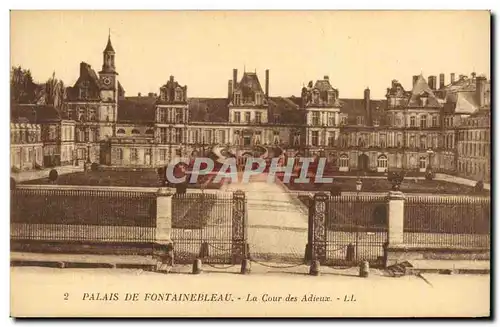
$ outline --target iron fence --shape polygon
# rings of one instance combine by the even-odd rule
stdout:
[[[152,193],[125,191],[95,190],[33,189],[16,189],[11,191],[11,240],[90,241],[128,242],[132,241],[151,242],[155,241],[156,213],[156,195]]]
[[[384,253],[383,247],[387,239],[387,221],[388,217],[387,208],[387,201],[385,195],[346,195],[329,197],[327,204],[325,221],[326,237],[326,264],[339,265],[352,265],[362,261],[368,261],[374,266],[381,265]]]
[[[436,196],[410,196],[405,200],[404,217],[404,243],[413,245],[453,247],[459,246],[468,247],[490,247],[490,229],[491,209],[489,197],[480,197],[452,196],[448,197]]]
[[[175,261],[179,263],[191,263],[194,259],[199,258],[208,263],[231,263],[232,259],[232,246],[233,224],[232,220],[233,212],[233,193],[225,193],[221,192],[216,194],[202,193],[197,193],[175,194],[172,200],[172,238],[174,245],[174,249]]]

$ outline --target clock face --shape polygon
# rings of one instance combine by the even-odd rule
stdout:
[[[111,83],[111,79],[109,77],[105,77],[104,79],[103,77],[103,81],[104,85],[109,86]]]

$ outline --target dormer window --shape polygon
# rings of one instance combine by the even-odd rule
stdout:
[[[83,81],[80,85],[79,94],[80,92],[79,97],[82,99],[87,99],[89,96],[89,82],[87,81]]]
[[[262,96],[261,93],[257,92],[255,95],[255,101],[256,105],[261,105],[262,100]]]
[[[318,90],[314,90],[313,95],[313,103],[315,104],[319,104],[319,92]]]
[[[175,101],[182,101],[182,90],[179,88],[178,87],[175,91]]]
[[[235,93],[234,98],[234,105],[238,105],[236,106],[240,105],[241,101],[241,95],[239,93]]]

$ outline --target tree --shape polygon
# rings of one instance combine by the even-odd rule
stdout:
[[[58,80],[55,76],[55,71],[45,84],[45,104],[54,106],[56,109],[60,110],[66,98],[66,90],[63,80]]]
[[[12,67],[10,77],[11,99],[11,103],[24,104],[33,103],[35,100],[36,87],[38,86],[34,82],[30,70],[24,69],[20,66],[16,67]]]

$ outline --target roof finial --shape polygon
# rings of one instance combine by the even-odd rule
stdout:
[[[108,28],[108,41],[110,38],[110,28]]]

